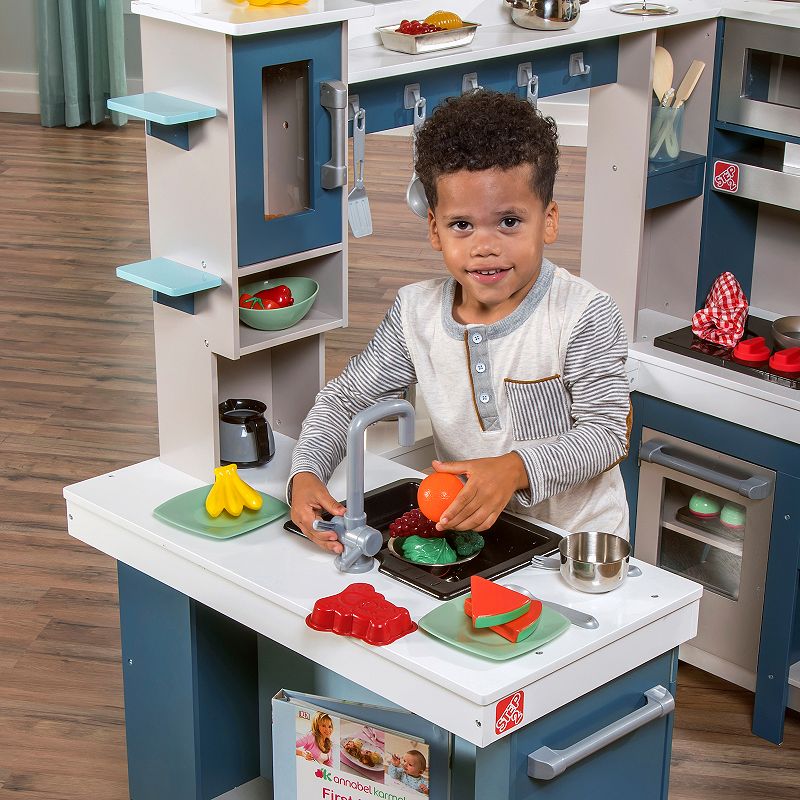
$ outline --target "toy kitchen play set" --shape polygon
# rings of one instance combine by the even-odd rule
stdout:
[[[292,797],[573,798],[590,786],[596,798],[667,799],[677,655],[756,690],[755,731],[777,743],[799,656],[800,390],[777,351],[771,320],[797,314],[798,182],[792,166],[799,140],[797,7],[767,0],[662,4],[487,4],[423,22],[436,9],[425,4],[316,0],[297,5],[240,4],[214,0],[132,2],[141,24],[145,94],[109,100],[110,107],[146,120],[152,260],[119,267],[119,276],[153,290],[161,457],[65,488],[70,533],[118,560],[130,794],[135,800]],[[369,410],[350,425],[347,459],[330,480],[333,496],[347,498],[347,516],[319,523],[336,529],[346,548],[338,560],[288,531],[284,493],[294,438],[324,379],[324,334],[347,323],[347,225],[360,236],[372,229],[363,170],[363,134],[416,123],[443,98],[482,86],[519,93],[530,100],[590,88],[582,275],[616,297],[633,337],[630,364],[634,410],[631,455],[623,467],[635,526],[634,553],[600,534],[581,538],[504,514],[482,544],[464,540],[422,565],[407,557],[405,534],[426,532],[417,507],[424,475],[364,448],[365,426],[389,416],[405,446],[422,438],[411,404],[398,400]],[[726,349],[701,347],[683,330],[721,272],[732,272],[751,307],[744,337],[764,336],[762,361],[735,359]],[[353,119],[356,184],[346,203],[348,119]],[[325,736],[336,747],[308,770]],[[408,205],[424,213],[424,200],[411,187]]]

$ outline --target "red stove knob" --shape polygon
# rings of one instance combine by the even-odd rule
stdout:
[[[766,346],[764,337],[757,337],[741,341],[733,350],[733,357],[739,361],[747,363],[757,363],[766,362],[770,357],[770,349]]]
[[[770,368],[776,371],[792,375],[800,374],[800,347],[786,349],[777,351],[770,359],[769,364]]]

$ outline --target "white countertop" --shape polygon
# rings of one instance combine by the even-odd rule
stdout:
[[[638,316],[637,339],[629,348],[628,372],[631,377],[631,389],[792,442],[800,444],[800,391],[768,382],[758,378],[655,347],[652,342],[655,337],[687,326],[691,322],[650,310],[642,310]],[[766,316],[765,312],[753,309],[756,316]]]
[[[481,24],[472,45],[434,53],[415,56],[389,51],[380,46],[376,27],[397,22],[405,18],[422,18],[442,5],[432,0],[374,0],[370,2],[355,0],[310,0],[306,4],[257,7],[225,0],[200,0],[202,12],[171,11],[168,2],[133,0],[131,10],[141,15],[232,35],[249,35],[312,25],[349,20],[349,82],[355,83],[417,72],[421,70],[474,62],[490,58],[516,54],[688,23],[720,16],[800,28],[800,3],[780,0],[672,0],[678,14],[658,17],[634,17],[612,13],[608,7],[616,0],[594,0],[583,6],[577,23],[566,30],[545,32],[524,29],[511,23],[509,8],[500,0],[476,3],[472,0],[450,0],[446,7],[467,20]]]
[[[419,630],[386,647],[371,647],[357,640],[311,630],[304,622],[316,599],[338,593],[351,582],[367,581],[394,603],[407,608],[415,621],[436,606],[438,601],[375,570],[360,576],[338,574],[329,554],[282,529],[284,519],[239,537],[220,541],[181,531],[153,518],[152,509],[169,498],[199,486],[200,482],[153,459],[65,488],[70,535],[180,591],[482,747],[501,737],[494,733],[494,703],[515,691],[524,689],[526,724],[695,636],[701,588],[697,584],[639,561],[644,576],[628,580],[620,589],[605,595],[586,595],[569,588],[556,573],[524,568],[503,580],[523,585],[540,597],[592,613],[601,625],[593,631],[573,627],[540,651],[502,662],[491,662],[453,648]],[[294,440],[276,434],[277,454],[269,465],[242,473],[247,482],[277,497],[282,495]],[[366,453],[367,489],[405,477],[420,476],[414,470]],[[340,467],[330,484],[333,495],[345,497],[344,472]]]
[[[281,5],[253,6],[228,0],[199,0],[202,11],[184,11],[175,9],[181,4],[162,3],[157,0],[131,0],[131,11],[139,15],[234,36],[251,35],[343,21],[373,14],[373,4],[356,0],[311,0],[301,5],[285,4]]]

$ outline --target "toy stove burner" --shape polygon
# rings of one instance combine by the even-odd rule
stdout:
[[[770,368],[767,363],[755,365],[742,363],[734,360],[731,349],[702,340],[692,333],[691,325],[678,330],[655,338],[652,344],[662,349],[729,369],[795,390],[800,389],[800,377],[785,375]],[[776,350],[772,334],[772,325],[770,321],[750,315],[747,320],[744,338],[763,337],[767,347],[772,351]]]

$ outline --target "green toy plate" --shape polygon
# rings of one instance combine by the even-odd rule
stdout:
[[[442,604],[419,620],[419,627],[435,637],[440,639],[455,647],[492,660],[505,660],[519,656],[536,649],[554,639],[570,627],[570,622],[561,614],[544,606],[538,626],[531,636],[520,642],[512,643],[489,629],[475,629],[463,610],[464,596],[460,596]]]
[[[184,530],[218,539],[227,539],[246,533],[275,520],[287,513],[289,506],[280,500],[269,495],[259,492],[263,500],[263,505],[259,511],[253,511],[245,508],[239,517],[234,517],[223,511],[218,518],[212,518],[205,509],[205,500],[212,486],[203,486],[172,498],[154,509],[154,515],[161,520]]]

